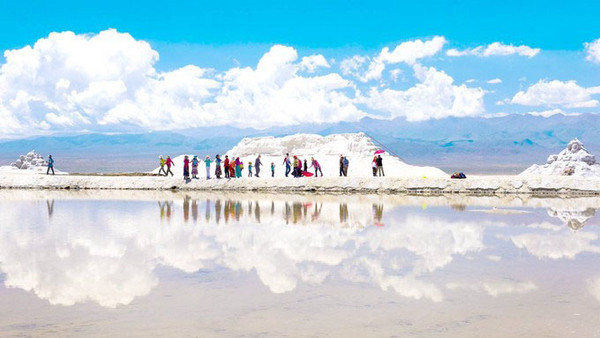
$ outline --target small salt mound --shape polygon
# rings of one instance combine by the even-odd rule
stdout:
[[[568,176],[591,177],[600,176],[600,164],[596,163],[595,156],[589,153],[582,143],[578,139],[574,139],[568,143],[567,148],[563,150],[558,154],[550,155],[547,160],[547,164],[541,165],[534,164],[519,175],[539,175],[562,176]]]
[[[26,154],[22,155],[8,166],[4,166],[0,167],[0,171],[7,172],[27,174],[46,173],[48,162],[39,154],[34,150],[32,150]],[[56,174],[60,172],[55,169]]]
[[[259,153],[261,156],[261,177],[271,177],[270,167],[272,162],[276,165],[275,177],[285,177],[285,166],[283,162],[286,152],[292,157],[296,155],[302,160],[306,159],[310,168],[312,156],[320,163],[324,176],[329,177],[339,176],[339,165],[340,155],[347,157],[349,161],[348,177],[372,177],[372,162],[375,152],[380,148],[374,144],[372,140],[363,133],[354,133],[350,134],[335,134],[324,136],[313,134],[297,134],[278,138],[274,137],[246,138],[242,140],[234,147],[226,153],[231,160],[239,156],[244,164],[243,178],[248,176],[248,163],[252,162],[253,167]],[[383,152],[383,165],[386,176],[395,177],[446,177],[449,176],[438,168],[413,166],[403,162],[397,157]],[[176,176],[182,176],[183,154],[173,159],[176,166],[173,170]],[[199,167],[200,178],[205,176],[205,166],[203,161]],[[214,176],[214,162],[211,166],[211,177]],[[206,154],[198,154],[199,159],[203,160]],[[209,155],[214,161],[214,154]],[[158,173],[158,168],[152,172]],[[308,170],[314,173],[314,168]],[[225,158],[223,153],[220,158]]]

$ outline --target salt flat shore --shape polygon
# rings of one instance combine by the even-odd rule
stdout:
[[[600,195],[600,178],[553,177],[547,176],[471,176],[467,179],[461,180],[445,178],[376,177],[274,178],[258,178],[195,180],[187,183],[178,178],[157,176],[132,176],[60,175],[52,176],[40,175],[0,174],[0,189],[75,189],[118,190],[170,190],[193,191],[241,191],[292,192],[298,191],[315,192],[330,192],[399,193],[428,195],[433,194],[464,194],[487,195],[520,194],[555,196],[581,195],[590,196]]]

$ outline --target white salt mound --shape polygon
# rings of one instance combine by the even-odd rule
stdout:
[[[47,162],[42,155],[38,154],[35,150],[33,150],[24,155],[21,155],[13,162],[8,166],[0,166],[0,172],[7,172],[23,174],[33,174],[46,173],[48,163]],[[56,174],[60,172],[55,169]]]
[[[600,164],[596,163],[595,156],[589,153],[582,143],[577,139],[573,139],[568,145],[566,149],[562,150],[559,154],[550,155],[547,160],[547,164],[541,165],[534,164],[519,175],[538,175],[561,176],[595,177],[600,175]]]
[[[262,165],[260,173],[261,177],[271,177],[271,163],[275,163],[275,177],[285,177],[285,166],[283,162],[286,153],[290,153],[290,157],[297,156],[302,160],[306,159],[310,168],[312,156],[320,163],[325,177],[339,176],[339,165],[340,155],[347,157],[349,161],[348,177],[372,177],[372,170],[371,166],[375,151],[380,149],[372,140],[363,133],[352,133],[350,134],[335,134],[324,136],[313,134],[297,134],[278,138],[274,137],[244,138],[234,147],[226,153],[230,159],[240,158],[244,163],[243,177],[248,177],[248,165],[250,161],[254,167],[255,159],[260,153]],[[396,177],[448,177],[448,175],[438,168],[413,166],[403,162],[397,157],[386,153],[382,153],[385,176]],[[172,169],[176,176],[183,177],[183,162],[184,154],[173,158],[176,167]],[[203,161],[199,167],[199,177],[205,177],[205,165]],[[215,163],[211,163],[211,177],[214,177]],[[207,154],[196,154],[202,162]],[[214,154],[208,154],[214,160]],[[314,173],[313,167],[308,170]],[[187,154],[191,160],[193,155]],[[221,154],[223,160],[226,154]],[[152,172],[158,173],[158,168]]]

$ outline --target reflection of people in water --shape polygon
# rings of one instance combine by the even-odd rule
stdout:
[[[215,209],[216,223],[219,224],[221,215],[221,201],[219,198],[215,203]]]
[[[340,203],[339,209],[340,223],[346,223],[348,218],[348,207],[346,203]]]
[[[239,222],[240,218],[243,214],[243,212],[241,202],[238,201],[234,203],[234,213],[236,221]]]
[[[384,226],[384,223],[382,223],[383,209],[383,204],[375,204],[374,202],[373,206],[374,224],[377,226]]]
[[[314,209],[314,210],[311,216],[311,221],[314,221],[318,220],[322,209],[323,203],[321,202],[320,204],[316,204],[315,202]]]
[[[295,224],[299,222],[301,220],[302,216],[302,203],[298,202],[294,202],[292,206],[293,214],[293,223]]]
[[[46,200],[47,203],[48,215],[50,219],[52,218],[54,205],[54,200]]]
[[[275,206],[274,201],[272,201],[271,206],[271,215],[274,215],[275,211]]]
[[[230,200],[226,200],[228,201],[225,201],[224,210],[224,219],[226,224],[228,223],[230,214],[231,204],[232,203]]]
[[[190,197],[186,195],[183,202],[183,213],[184,221],[187,223],[189,220],[189,215],[190,209],[189,211],[190,205]]]
[[[259,201],[255,201],[254,203],[255,207],[254,213],[256,222],[259,223],[261,223],[261,215],[260,206],[258,202]]]
[[[197,223],[198,215],[198,204],[196,199],[195,199],[193,200],[192,201],[192,206],[191,204],[192,212],[192,218],[194,223]]]
[[[210,207],[211,202],[210,199],[208,199],[206,200],[205,211],[205,217],[206,223],[208,223],[210,222],[211,212],[211,205]]]
[[[289,224],[289,221],[291,217],[291,209],[287,201],[285,203],[284,214],[284,218],[286,222],[286,224]]]
[[[160,209],[160,217],[162,221],[165,217],[166,215],[167,220],[170,220],[171,214],[171,212],[172,202],[168,201],[164,201],[160,202],[159,200],[158,204]]]

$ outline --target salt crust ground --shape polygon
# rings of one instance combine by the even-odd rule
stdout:
[[[600,178],[532,176],[472,176],[465,180],[455,180],[447,178],[395,178],[391,177],[377,178],[346,177],[302,178],[257,178],[196,180],[186,183],[182,179],[170,177],[134,177],[68,176],[26,175],[7,173],[0,173],[0,189],[93,189],[138,190],[229,191],[251,191],[280,192],[295,191],[326,192],[374,192],[427,194],[439,193],[510,194],[533,194],[554,195],[585,194],[600,195]]]

